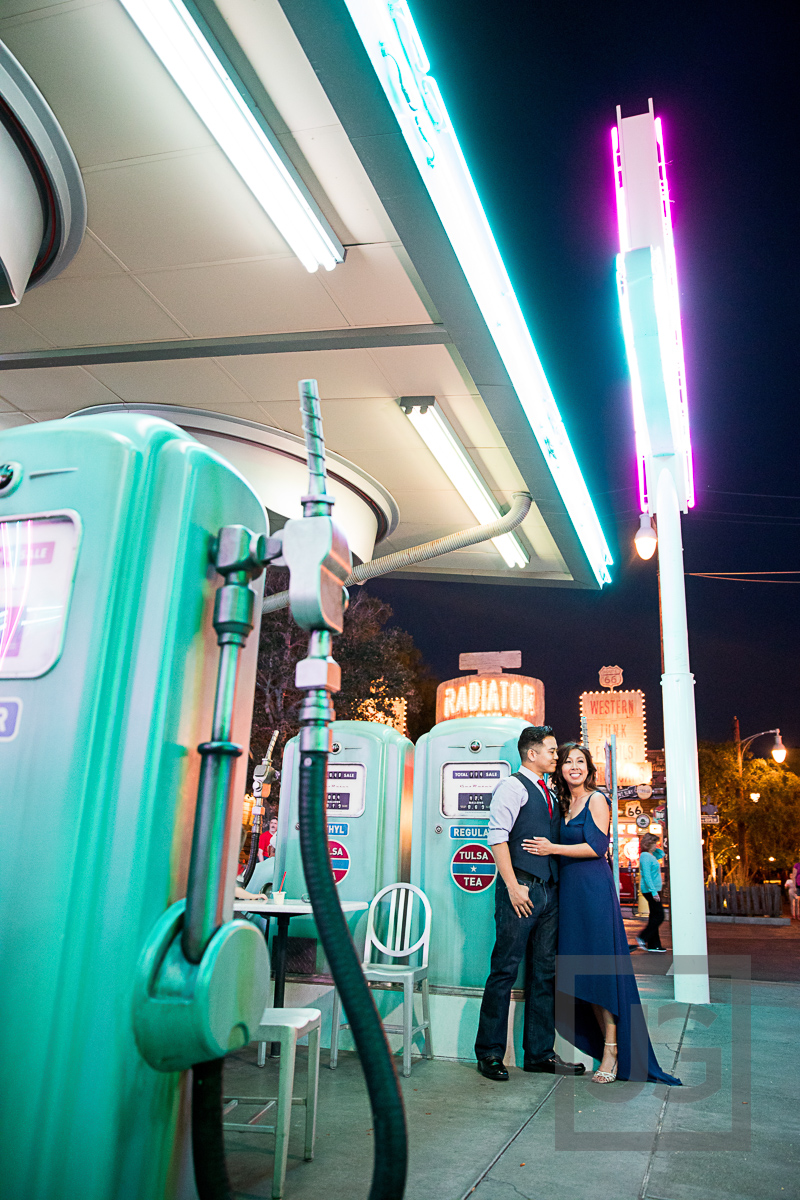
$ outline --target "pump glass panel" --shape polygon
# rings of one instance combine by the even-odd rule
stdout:
[[[365,808],[365,796],[366,768],[364,764],[352,763],[340,766],[329,767],[328,772],[326,807],[329,814],[357,817],[363,815]]]
[[[462,819],[472,816],[488,816],[492,793],[500,782],[510,774],[510,765],[503,761],[474,763],[445,763],[442,768],[441,813],[444,817]]]
[[[80,532],[77,513],[45,513],[0,520],[0,678],[29,678],[41,676],[55,664],[60,656],[69,601],[71,593]]]

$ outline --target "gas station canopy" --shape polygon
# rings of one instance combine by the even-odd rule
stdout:
[[[404,4],[357,0],[180,0],[8,0],[2,7],[0,37],[43,93],[75,152],[88,199],[88,228],[78,255],[57,278],[25,294],[17,306],[0,309],[0,428],[59,418],[96,405],[163,405],[232,418],[227,434],[289,458],[300,428],[296,391],[299,378],[318,379],[326,438],[354,492],[363,492],[375,510],[378,556],[476,525],[476,497],[504,512],[514,491],[529,490],[535,502],[516,535],[515,566],[490,541],[405,571],[407,577],[595,588],[607,581],[610,555],[586,487],[409,12]],[[204,100],[204,86],[167,60],[157,38],[161,18],[198,30],[213,53],[216,73],[282,180],[259,195],[254,153],[225,146],[221,101]],[[288,196],[282,214],[273,203],[281,186]]]

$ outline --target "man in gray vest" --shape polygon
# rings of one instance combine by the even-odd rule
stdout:
[[[541,836],[558,843],[561,815],[556,798],[543,778],[556,769],[557,743],[550,726],[530,726],[523,730],[518,741],[521,769],[497,785],[491,800],[488,841],[498,869],[495,902],[496,940],[491,959],[491,968],[484,992],[475,1047],[479,1071],[490,1080],[505,1081],[510,1077],[502,1059],[506,1048],[510,996],[521,962],[527,951],[523,1045],[525,1071],[575,1075],[584,1073],[584,1065],[563,1062],[554,1050],[554,995],[558,918],[558,856],[535,856],[522,849],[523,840]]]

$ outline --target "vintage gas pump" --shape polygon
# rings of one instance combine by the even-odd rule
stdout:
[[[483,719],[467,717],[441,721],[416,743],[411,870],[411,881],[427,894],[435,914],[430,941],[429,978],[432,986],[449,988],[482,988],[487,977],[495,933],[494,902],[496,867],[486,839],[492,792],[499,782],[520,767],[516,741],[528,722],[511,716]]]
[[[337,721],[332,724],[332,748],[328,766],[326,809],[329,853],[340,899],[370,901],[383,886],[409,878],[414,744],[392,727],[375,722]],[[280,879],[286,870],[285,891],[294,898],[308,896],[300,849],[298,813],[299,768],[299,739],[295,737],[287,744],[284,754],[275,877]],[[364,912],[351,914],[349,925],[359,954],[363,953],[367,916]],[[310,919],[294,921],[293,936],[316,937],[315,923]],[[317,971],[328,971],[318,946]]]
[[[221,1055],[246,1043],[261,1014],[269,978],[264,942],[253,925],[230,920],[241,815],[232,797],[245,791],[243,748],[249,740],[257,642],[250,634],[260,607],[267,542],[263,505],[236,471],[176,427],[154,417],[106,415],[12,429],[4,434],[0,484],[0,917],[4,964],[0,980],[0,1123],[4,1131],[0,1176],[5,1194],[30,1200],[156,1200],[194,1194],[188,1143],[188,1067],[194,1065],[195,1115],[218,1095]],[[50,794],[45,858],[37,831],[45,760]],[[195,1136],[195,1149],[212,1156],[222,1143]],[[219,1164],[199,1161],[197,1182],[206,1181]]]

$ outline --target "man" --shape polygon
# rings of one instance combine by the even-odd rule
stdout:
[[[522,840],[541,836],[559,842],[560,813],[556,799],[543,778],[556,769],[557,743],[550,726],[529,726],[521,732],[518,745],[522,768],[497,786],[491,800],[488,841],[498,869],[495,902],[496,940],[491,959],[491,968],[484,992],[475,1047],[479,1071],[490,1080],[505,1081],[510,1077],[502,1059],[506,1048],[510,995],[523,957],[527,950],[523,1046],[525,1071],[575,1075],[584,1073],[584,1065],[563,1062],[554,1052],[554,989],[558,917],[557,856],[535,856],[522,849]]]

